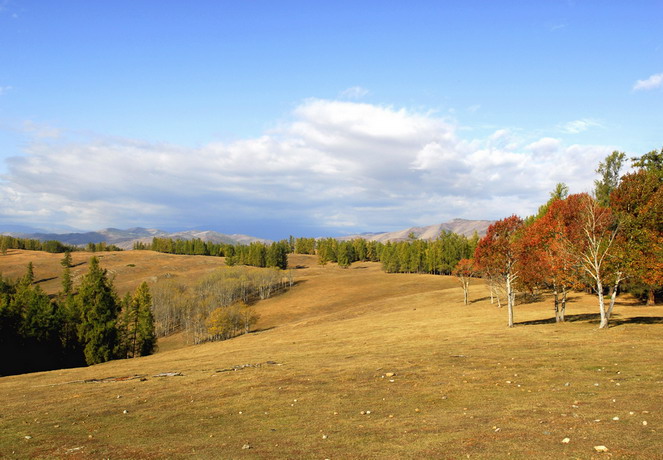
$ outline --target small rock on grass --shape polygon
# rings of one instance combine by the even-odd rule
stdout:
[[[243,450],[247,450],[252,448],[250,444],[244,444],[242,447]]]
[[[566,437],[567,438],[564,438],[561,442],[565,444],[571,443],[570,442],[570,438]]]
[[[608,452],[609,450],[606,446],[600,445],[596,446],[594,446],[594,450],[597,452],[601,453]]]

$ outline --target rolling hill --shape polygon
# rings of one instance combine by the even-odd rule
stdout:
[[[470,458],[489,459],[630,458],[662,459],[663,401],[661,397],[663,306],[642,308],[629,298],[618,298],[611,329],[598,331],[596,297],[580,293],[571,295],[566,323],[555,324],[550,296],[516,306],[516,328],[506,329],[506,313],[490,303],[487,289],[479,280],[471,286],[469,306],[462,305],[462,292],[456,280],[445,276],[383,273],[377,263],[358,263],[344,270],[334,264],[318,265],[315,256],[296,255],[291,258],[296,285],[284,293],[254,305],[261,316],[255,332],[228,341],[173,348],[168,338],[159,342],[163,350],[150,357],[114,361],[95,366],[0,378],[3,409],[0,419],[0,458],[123,458],[142,459],[179,458],[321,458]],[[158,254],[146,251],[104,254],[100,264],[114,274],[117,285],[128,291],[143,280],[153,283],[165,274],[188,283],[211,270],[222,269],[222,258]],[[57,289],[58,256],[14,249],[0,259],[0,272],[19,272],[32,260],[37,278],[46,290]],[[595,446],[606,446],[609,455],[596,453]],[[78,264],[91,254],[75,253]]]

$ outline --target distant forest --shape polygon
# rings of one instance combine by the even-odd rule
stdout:
[[[112,244],[108,244],[104,242],[96,243],[89,242],[85,247],[81,247],[73,245],[68,245],[56,240],[51,240],[43,241],[34,239],[20,238],[4,235],[0,235],[0,253],[5,256],[9,249],[14,249],[40,251],[52,253],[61,253],[79,251],[97,252],[114,251],[121,251],[122,249]]]

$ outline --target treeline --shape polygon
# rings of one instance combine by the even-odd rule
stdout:
[[[104,242],[96,243],[89,242],[84,249],[78,246],[69,245],[56,240],[52,240],[42,241],[34,239],[20,238],[4,235],[0,235],[0,253],[6,256],[8,249],[14,249],[40,251],[52,253],[61,253],[88,250],[87,251],[91,252],[121,251],[122,249],[112,244],[108,244]]]
[[[455,273],[461,278],[467,300],[467,287],[471,276],[484,276],[491,286],[491,296],[505,297],[508,308],[508,326],[513,326],[513,309],[517,292],[535,292],[541,289],[549,289],[553,292],[555,321],[564,321],[567,293],[572,289],[590,289],[597,295],[601,328],[607,328],[619,290],[625,286],[636,295],[642,294],[650,305],[654,305],[656,296],[663,292],[663,149],[632,159],[633,172],[619,176],[626,157],[624,153],[614,152],[606,157],[596,171],[602,177],[595,182],[595,189],[592,195],[586,193],[569,195],[566,185],[558,184],[549,201],[541,207],[536,215],[523,220],[515,215],[498,221],[489,228],[486,236],[479,242],[473,258],[460,261]]]
[[[334,262],[345,268],[358,261],[366,261],[381,262],[384,270],[389,273],[411,273],[450,274],[459,261],[464,258],[471,257],[480,238],[476,234],[470,238],[450,232],[444,231],[434,241],[418,240],[412,235],[408,241],[382,243],[358,238],[348,241],[339,241],[333,238],[324,239],[317,241],[314,247],[317,251],[319,263],[324,265],[329,262]]]
[[[287,256],[294,249],[290,242],[285,240],[268,244],[257,242],[253,242],[248,245],[235,245],[223,243],[204,242],[200,239],[193,239],[189,240],[154,237],[151,244],[136,242],[132,248],[139,250],[150,250],[165,253],[185,255],[200,255],[225,257],[227,265],[246,265],[258,267],[273,267],[285,270],[288,266]]]
[[[153,308],[156,334],[160,338],[182,330],[189,343],[199,343],[215,340],[224,340],[249,331],[259,318],[251,304],[258,300],[263,300],[285,289],[293,284],[292,272],[278,270],[274,268],[252,269],[245,267],[228,267],[211,273],[190,287],[173,279],[163,279],[153,286]]]
[[[68,245],[54,240],[42,241],[34,239],[20,238],[3,235],[0,238],[0,251],[4,256],[9,249],[31,250],[36,251],[43,251],[51,253],[60,253],[77,251],[82,249],[75,246]]]
[[[71,258],[68,251],[63,259],[62,289],[52,300],[34,281],[33,265],[29,263],[25,275],[18,280],[11,280],[0,277],[0,375],[5,375],[101,363],[113,359],[140,356],[152,353],[156,344],[151,306],[151,298],[148,286],[144,283],[133,293],[120,300],[106,271],[101,268],[96,257],[90,259],[88,273],[83,277],[79,286],[74,288],[70,272]]]
[[[85,246],[85,250],[89,252],[109,252],[124,251],[121,248],[113,244],[109,244],[105,242],[101,242],[95,243],[90,242]]]

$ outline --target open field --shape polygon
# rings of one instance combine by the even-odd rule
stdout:
[[[182,348],[166,347],[153,356],[81,368],[0,378],[0,396],[4,405],[0,415],[0,458],[304,458],[308,459],[387,458],[624,458],[663,459],[663,306],[643,307],[626,298],[618,299],[612,328],[598,331],[598,307],[593,296],[574,294],[567,308],[568,323],[554,324],[551,299],[515,307],[516,328],[506,329],[506,312],[490,304],[487,289],[478,283],[470,287],[470,306],[463,306],[460,286],[454,278],[427,275],[384,274],[377,263],[359,263],[344,271],[334,265],[318,266],[314,256],[292,256],[296,284],[291,290],[255,305],[261,316],[257,332],[227,341]],[[140,251],[102,254],[101,265],[116,275],[116,287],[122,292],[167,273],[190,279],[224,265],[221,258],[174,256]],[[0,259],[0,272],[18,277],[32,257],[37,279],[55,278],[41,283],[47,292],[57,291],[60,255],[16,251]],[[86,260],[90,254],[74,254],[74,264]],[[608,453],[597,453],[593,446],[606,445]],[[162,372],[183,375],[155,377]]]

